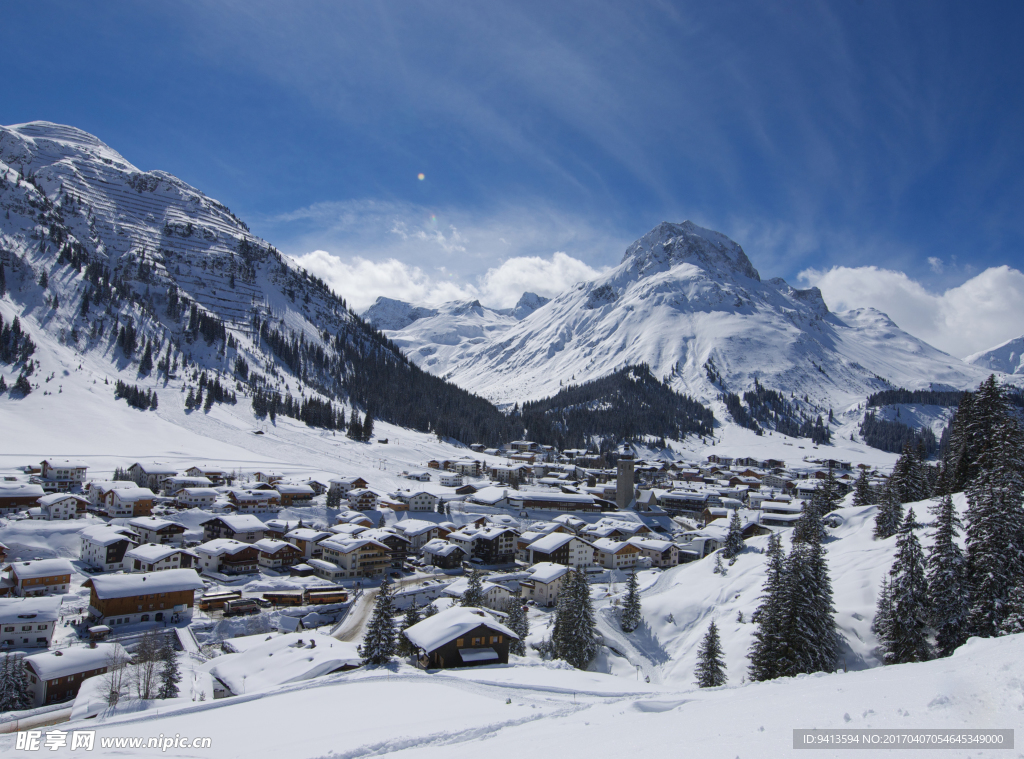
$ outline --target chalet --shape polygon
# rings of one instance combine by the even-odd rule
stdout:
[[[480,476],[483,472],[483,466],[480,461],[468,458],[464,458],[451,462],[449,467],[445,467],[446,473],[439,477],[439,483],[444,484],[445,476],[452,477],[463,476]]]
[[[256,572],[259,566],[259,551],[251,544],[228,538],[217,538],[206,542],[192,549],[198,557],[197,570],[206,573],[240,574]]]
[[[220,492],[214,488],[202,487],[186,487],[177,491],[173,494],[177,501],[179,506],[183,508],[207,508],[213,506],[220,496]]]
[[[285,534],[298,527],[302,524],[301,520],[288,520],[275,518],[266,521],[264,525],[265,527],[265,537],[277,540],[282,540]]]
[[[353,490],[363,489],[367,488],[368,484],[362,477],[341,477],[339,478],[333,478],[329,480],[330,489],[344,496]]]
[[[502,484],[521,483],[532,479],[532,468],[524,464],[516,464],[514,465],[489,465],[487,469],[487,474],[494,480]]]
[[[328,531],[336,535],[342,535],[346,537],[352,537],[372,530],[376,532],[387,532],[383,529],[371,528],[360,524],[343,523],[332,526]]]
[[[640,549],[628,542],[624,542],[604,538],[594,541],[594,564],[610,569],[631,569],[635,567],[641,554]]]
[[[304,484],[308,486],[313,492],[317,496],[325,494],[329,491],[329,485],[319,480],[312,479],[306,481]]]
[[[567,565],[546,562],[542,562],[531,567],[531,573],[528,579],[520,581],[523,600],[532,600],[537,604],[543,606],[551,606],[556,605],[563,582],[571,570]]]
[[[471,559],[477,559],[486,564],[501,564],[510,563],[515,561],[517,532],[512,528],[488,526],[480,528],[465,527],[457,531],[449,533],[446,539],[464,549]]]
[[[127,661],[129,655],[119,643],[101,643],[93,647],[78,646],[26,656],[21,660],[28,672],[28,691],[34,707],[70,701],[76,697],[83,682],[87,679],[105,674],[112,658],[117,657]]]
[[[280,505],[284,507],[288,507],[296,505],[309,505],[315,495],[313,488],[305,484],[297,484],[278,482],[275,487],[276,491],[280,494]]]
[[[431,469],[438,469],[442,468],[442,463],[438,460],[431,460],[427,462],[427,467]]]
[[[449,529],[437,523],[419,519],[402,519],[390,527],[410,541],[410,547],[413,552],[419,551],[428,541],[438,538],[445,538],[451,533]]]
[[[0,564],[6,561],[9,551],[8,547],[4,544],[0,542]]]
[[[601,538],[610,538],[618,540],[624,540],[634,536],[651,533],[651,529],[641,522],[626,521],[621,519],[607,518],[599,521],[580,530],[580,536],[592,541]]]
[[[82,586],[90,588],[89,617],[95,624],[117,625],[134,624],[142,622],[177,622],[191,619],[195,591],[205,587],[194,569],[174,569],[155,573],[104,575],[89,578]]]
[[[424,560],[433,566],[445,569],[456,569],[462,566],[462,562],[469,557],[466,551],[461,547],[440,538],[436,538],[427,542],[421,549]]]
[[[430,472],[421,470],[415,471],[403,472],[401,476],[406,479],[422,482],[429,482],[431,479]]]
[[[125,555],[125,571],[132,572],[155,572],[183,568],[191,568],[195,557],[191,552],[172,546],[154,543],[144,543],[127,551]]]
[[[38,499],[45,495],[43,488],[37,484],[18,482],[5,482],[0,482],[0,516],[5,516],[38,506]]]
[[[416,659],[418,666],[426,669],[445,668],[508,663],[510,640],[518,640],[518,636],[485,611],[477,608],[456,606],[438,613],[408,628],[405,632],[406,637],[418,650]]]
[[[97,507],[101,507],[104,512],[106,511],[107,496],[112,490],[123,489],[135,489],[137,486],[134,482],[126,480],[111,481],[103,480],[95,480],[89,482],[85,488],[85,494],[91,506]]]
[[[71,578],[74,570],[69,560],[62,558],[54,558],[10,563],[4,570],[9,574],[4,580],[9,585],[11,594],[22,597],[65,594],[69,591]]]
[[[138,517],[127,520],[126,525],[136,531],[144,543],[171,544],[181,544],[186,529],[184,525],[161,518],[149,516],[150,517]]]
[[[41,462],[40,483],[44,490],[64,492],[81,488],[85,483],[88,466],[84,461],[61,459],[49,459]]]
[[[281,498],[279,491],[269,489],[248,489],[232,488],[227,491],[228,499],[233,508],[240,514],[252,514],[270,510],[280,504]]]
[[[561,532],[553,532],[532,542],[525,548],[526,554],[526,562],[530,564],[547,563],[558,564],[573,567],[587,567],[594,563],[594,548],[590,543],[575,535]]]
[[[211,479],[201,476],[188,476],[174,475],[176,476],[165,477],[160,479],[160,485],[161,493],[166,496],[170,496],[174,495],[179,491],[185,488],[212,488],[214,484]]]
[[[567,532],[568,531],[572,532],[576,534],[588,524],[585,521],[577,517],[567,514],[562,514],[551,519],[552,522],[559,524],[565,527]]]
[[[509,501],[511,507],[520,510],[551,510],[561,512],[588,512],[593,513],[602,511],[601,506],[593,495],[581,493],[568,493],[561,491],[553,491],[549,493],[533,493],[529,494],[517,493],[510,496]]]
[[[155,491],[160,487],[160,482],[165,478],[174,476],[178,473],[176,469],[168,465],[157,463],[147,463],[137,462],[129,467],[128,473],[132,480],[142,487]]]
[[[362,577],[374,577],[384,574],[391,562],[389,549],[385,544],[375,540],[359,538],[347,539],[335,536],[321,542],[323,561],[338,567],[332,579]],[[317,564],[310,564],[317,569]]]
[[[514,595],[514,591],[508,586],[485,578],[481,584],[481,592],[483,596],[483,607],[498,611],[502,611]],[[442,591],[444,595],[461,600],[468,589],[470,581],[468,577],[462,577],[447,585]]]
[[[107,495],[107,515],[112,518],[119,518],[149,516],[152,511],[155,495],[149,488],[141,487],[117,489],[109,491]]]
[[[374,527],[375,523],[370,517],[363,513],[351,510],[347,510],[339,512],[337,519],[337,524],[345,523],[363,525],[369,527]]]
[[[303,557],[307,559],[314,558],[320,558],[322,550],[320,544],[322,541],[333,536],[332,533],[310,528],[298,528],[286,533],[283,539],[292,544],[302,553]]]
[[[303,561],[304,557],[302,551],[292,543],[277,539],[265,538],[253,544],[258,553],[258,562],[260,567],[278,570],[285,569]]]
[[[674,542],[662,539],[634,537],[626,541],[638,549],[641,556],[651,559],[651,565],[655,567],[669,567],[676,566],[679,562],[679,548]]]
[[[510,498],[508,489],[491,486],[481,488],[467,498],[469,502],[487,506],[498,507],[508,507]]]
[[[719,505],[719,496],[708,491],[669,491],[661,494],[657,503],[668,515],[698,517],[709,504]]]
[[[397,499],[408,506],[408,511],[413,512],[436,512],[439,499],[438,497],[425,491],[399,491],[394,495]]]
[[[16,647],[20,648],[39,647],[48,648],[58,621],[62,599],[56,596],[34,598],[0,598],[0,647],[7,648]]]
[[[762,479],[762,487],[769,488],[785,492],[792,492],[795,485],[795,477],[785,473],[773,473],[765,475]]]
[[[126,552],[139,543],[140,539],[138,535],[127,527],[120,527],[105,524],[91,526],[79,531],[80,545],[80,560],[91,568],[106,572],[115,571],[123,569]]]
[[[439,475],[439,484],[445,487],[460,488],[464,483],[464,476],[460,473],[444,472]]]
[[[39,498],[37,506],[29,510],[30,518],[46,520],[63,520],[77,518],[80,513],[85,511],[88,500],[81,496],[64,493],[53,493]]]
[[[202,466],[194,466],[185,470],[185,474],[191,477],[205,477],[215,486],[223,485],[229,477],[229,473],[225,470],[219,468]]]
[[[221,538],[225,538],[245,543],[254,543],[264,537],[265,527],[263,522],[253,515],[243,514],[217,516],[202,522],[204,540],[208,541]]]
[[[366,488],[359,488],[348,491],[347,498],[351,508],[362,511],[372,510],[376,507],[378,498],[376,493]]]
[[[396,567],[402,566],[409,554],[411,542],[408,538],[391,530],[382,528],[363,530],[357,536],[361,539],[372,539],[382,543],[388,547],[392,565]]]
[[[538,443],[532,441],[518,440],[519,441],[514,441],[509,444],[509,448],[513,451],[518,452],[541,452],[542,448]]]

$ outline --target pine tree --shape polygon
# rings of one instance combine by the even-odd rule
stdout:
[[[827,515],[838,508],[842,497],[839,491],[839,484],[834,474],[834,469],[830,465],[825,479],[819,481],[817,487],[812,494],[812,499],[818,511],[822,516]]]
[[[140,375],[147,375],[153,370],[152,346],[148,342],[140,363],[139,370],[138,369]]]
[[[1000,626],[1000,635],[1024,633],[1024,578],[1013,586],[1008,599],[1006,609],[1007,613]]]
[[[870,482],[866,470],[862,469],[855,485],[854,493],[853,506],[860,507],[874,504],[876,500],[870,486]]]
[[[348,427],[347,436],[353,440],[362,440],[362,423],[357,412],[353,409]]]
[[[781,627],[784,649],[780,652],[779,675],[786,676],[822,671],[832,671],[838,658],[839,640],[835,625],[832,589],[825,552],[821,540],[824,530],[820,513],[812,503],[805,508],[794,530],[793,545],[786,563],[785,612]]]
[[[187,411],[195,407],[195,399],[194,394],[192,388],[190,388],[185,402],[185,407]]]
[[[735,563],[736,557],[744,550],[745,544],[743,536],[743,524],[738,513],[739,508],[733,510],[732,516],[730,520],[729,529],[722,553],[724,557],[730,560],[730,563]]]
[[[908,442],[904,444],[903,451],[894,468],[888,482],[889,489],[893,491],[897,499],[902,503],[908,503],[920,501],[928,497],[929,492],[924,472],[924,466],[918,455],[917,449]]]
[[[526,610],[522,600],[521,591],[517,590],[514,596],[508,599],[504,610],[506,614],[505,625],[517,635],[519,639],[510,641],[510,653],[519,656],[526,656],[526,640],[529,634],[529,622]]]
[[[882,640],[886,664],[926,661],[933,657],[926,631],[928,616],[928,592],[924,554],[914,531],[921,526],[916,521],[914,511],[910,508],[898,534],[895,560],[890,570],[889,597],[889,614],[885,627],[885,636]]]
[[[887,642],[891,638],[892,620],[892,592],[888,572],[882,579],[877,599],[875,616],[872,622],[871,629],[879,640],[884,661]]]
[[[417,606],[413,603],[407,610],[402,622],[397,644],[397,653],[401,656],[412,656],[417,649],[405,635],[405,631],[422,620]]]
[[[778,663],[784,646],[783,633],[783,623],[786,611],[786,560],[780,535],[774,532],[769,538],[767,555],[766,578],[762,590],[761,601],[754,615],[757,628],[754,634],[754,642],[748,655],[751,662],[748,672],[751,680],[760,681],[772,679],[778,676]]]
[[[721,574],[723,577],[727,575],[727,569],[723,563],[722,558],[722,551],[717,551],[715,555],[716,555],[715,563],[713,573],[717,574]]]
[[[332,487],[328,491],[326,497],[326,507],[336,509],[340,507],[342,498],[340,490]]]
[[[641,598],[640,596],[638,579],[635,571],[631,573],[627,582],[627,591],[620,622],[622,631],[629,633],[637,629],[641,622],[642,618]]]
[[[22,710],[31,708],[33,703],[29,687],[28,677],[23,660],[23,654],[7,653],[0,664],[0,712]]]
[[[45,290],[48,286],[48,276],[47,271],[44,269],[42,269],[38,281],[39,286]]]
[[[164,641],[159,653],[159,657],[162,663],[161,676],[161,684],[156,698],[163,699],[174,698],[178,696],[178,684],[181,680],[176,653],[172,640],[168,635]]]
[[[580,567],[568,574],[559,597],[559,602],[552,637],[556,655],[576,668],[585,669],[597,654],[597,634],[588,582]]]
[[[896,494],[895,489],[887,486],[883,493],[881,501],[876,512],[873,536],[877,539],[886,539],[898,533],[902,516],[902,503]]]
[[[361,440],[364,442],[369,442],[372,438],[374,421],[369,409],[365,415],[362,425],[361,434]]]
[[[473,570],[469,577],[467,587],[462,596],[461,601],[461,606],[466,607],[481,607],[485,605],[486,600],[483,588],[483,573],[477,570]]]
[[[364,664],[385,665],[393,659],[396,649],[395,633],[393,615],[393,590],[385,577],[375,600],[375,607],[361,646],[359,652]]]
[[[6,293],[6,280],[5,275],[4,266],[2,262],[0,262],[0,298]]]
[[[698,654],[698,660],[695,670],[696,683],[700,688],[717,687],[724,685],[727,679],[721,643],[716,622],[712,620],[702,641]]]
[[[931,509],[936,521],[933,543],[928,553],[927,573],[931,625],[936,631],[936,648],[939,656],[948,656],[967,640],[966,627],[969,602],[965,572],[966,565],[964,554],[957,541],[962,526],[951,497],[948,493]]]
[[[22,371],[19,375],[13,387],[14,390],[19,392],[22,396],[26,396],[31,393],[32,389],[27,377]]]
[[[997,635],[1006,613],[1006,605],[1012,588],[1024,573],[1024,476],[1021,469],[1020,453],[1024,448],[1024,436],[1001,396],[990,403],[1002,405],[993,414],[999,418],[977,461],[977,475],[967,489],[968,508],[966,514],[967,575],[970,580],[969,634],[981,637],[991,637]],[[985,411],[981,390],[976,405]]]
[[[423,611],[423,619],[429,618],[437,614],[438,612],[437,608],[432,603],[428,603],[425,607]]]

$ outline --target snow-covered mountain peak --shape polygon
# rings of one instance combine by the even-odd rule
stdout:
[[[1007,374],[1024,375],[1024,334],[989,349],[970,355],[964,359],[965,363],[977,366],[989,370],[1003,372]]]
[[[34,121],[0,129],[0,140],[3,140],[3,132],[10,131],[16,135],[15,144],[20,143],[23,149],[28,142],[34,143],[37,148],[48,153],[69,157],[76,156],[87,153],[110,165],[114,165],[122,169],[137,171],[137,169],[112,148],[93,135],[75,127],[44,121]],[[29,158],[29,152],[25,151],[25,158]],[[8,159],[7,164],[13,163]]]
[[[504,310],[501,312],[507,314],[518,320],[522,320],[551,300],[532,292],[524,292],[514,308]]]
[[[740,246],[721,233],[703,228],[688,220],[679,224],[663,222],[639,239],[628,248],[622,260],[622,267],[630,278],[637,279],[661,272],[683,263],[689,263],[705,271],[711,276],[732,278],[740,276],[760,282],[760,277]]]
[[[404,301],[380,296],[362,315],[368,322],[378,329],[385,330],[400,330],[406,328],[416,320],[437,315],[438,311],[434,309],[417,306]]]

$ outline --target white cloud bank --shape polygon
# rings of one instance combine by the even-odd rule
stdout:
[[[453,300],[479,300],[485,305],[496,308],[513,307],[524,292],[533,292],[546,297],[554,297],[578,282],[594,278],[603,272],[563,252],[556,252],[548,258],[540,256],[511,257],[469,283],[442,268],[429,271],[393,258],[377,261],[356,256],[346,261],[322,249],[294,258],[304,268],[323,279],[358,311],[368,308],[380,295],[419,304],[434,305]]]
[[[834,267],[826,271],[807,269],[798,275],[803,282],[820,288],[827,304],[835,311],[869,306],[885,312],[904,330],[959,358],[987,349],[1024,333],[1024,273],[1005,265],[987,269],[958,286],[940,293],[932,292],[902,272],[874,267]]]

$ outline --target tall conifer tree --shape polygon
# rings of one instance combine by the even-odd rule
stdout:
[[[720,638],[716,622],[712,620],[702,641],[698,654],[698,660],[695,670],[696,683],[700,688],[717,687],[724,685],[728,679],[726,674]]]
[[[951,496],[947,494],[931,509],[935,519],[934,524],[933,543],[928,552],[927,573],[931,624],[936,631],[936,645],[938,656],[948,656],[967,640],[966,628],[969,603],[965,570],[965,556],[957,541],[962,525]]]
[[[898,534],[895,559],[889,574],[889,609],[883,642],[886,664],[926,661],[933,656],[926,629],[928,617],[928,592],[924,554],[915,533],[920,526],[916,521],[914,510],[909,509]]]

